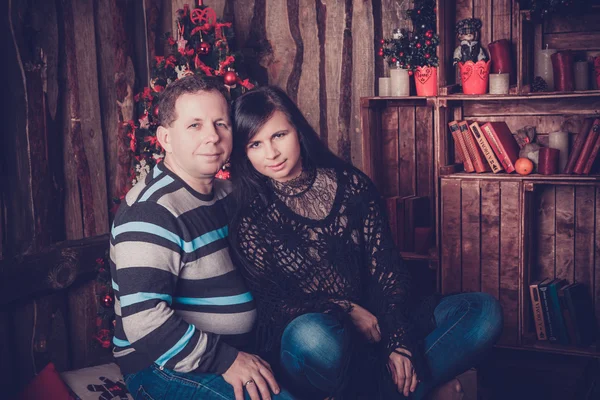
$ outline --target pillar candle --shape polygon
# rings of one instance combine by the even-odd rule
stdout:
[[[554,85],[556,91],[574,91],[574,72],[573,68],[574,66],[573,53],[569,51],[561,51],[551,55],[553,69]]]
[[[586,61],[580,61],[575,63],[574,69],[575,85],[575,90],[589,90],[589,63]]]
[[[558,167],[560,171],[563,171],[566,165],[568,159],[569,147],[569,136],[568,132],[558,131],[549,134],[549,147],[560,151],[559,156],[559,160]]]
[[[557,50],[547,48],[543,50],[538,50],[535,55],[534,74],[535,76],[539,76],[544,79],[547,84],[549,92],[554,90],[554,84],[552,62],[551,57]]]
[[[488,50],[490,54],[491,64],[491,74],[495,74],[501,72],[511,74],[512,70],[511,43],[506,39],[501,39],[493,42],[488,45]]]
[[[509,73],[496,73],[489,75],[489,94],[509,94]]]
[[[381,97],[387,96],[391,96],[391,78],[389,77],[380,77],[379,80],[379,88],[378,95]]]
[[[559,155],[560,151],[556,149],[543,147],[539,149],[538,172],[541,174],[548,175],[557,174]]]
[[[410,92],[410,84],[408,72],[406,69],[399,68],[395,68],[390,70],[391,86],[391,96],[409,96]]]

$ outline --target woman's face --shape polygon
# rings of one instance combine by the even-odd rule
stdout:
[[[275,111],[271,117],[258,132],[249,142],[246,147],[246,153],[254,168],[263,175],[280,182],[284,182],[299,176],[302,171],[301,149],[298,134],[295,128],[288,120],[285,114],[280,111]]]

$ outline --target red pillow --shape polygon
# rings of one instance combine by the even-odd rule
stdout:
[[[67,387],[56,370],[53,363],[49,363],[26,387],[15,400],[37,400],[41,399],[48,400],[70,400],[72,398]]]

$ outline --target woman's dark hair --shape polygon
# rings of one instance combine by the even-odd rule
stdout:
[[[348,164],[332,153],[320,139],[318,135],[308,122],[296,105],[281,88],[273,86],[263,86],[248,92],[235,100],[233,104],[233,148],[231,158],[231,174],[235,189],[236,210],[239,212],[243,206],[258,195],[265,195],[267,178],[255,170],[246,154],[246,146],[271,117],[275,111],[279,111],[286,115],[289,122],[296,130],[299,137],[303,167],[320,168],[335,168],[348,166]]]

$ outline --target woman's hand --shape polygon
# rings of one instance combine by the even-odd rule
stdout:
[[[406,398],[411,393],[415,391],[418,382],[416,373],[415,372],[412,363],[408,357],[407,357],[397,352],[403,353],[410,357],[412,354],[407,350],[402,348],[398,348],[389,355],[388,366],[394,383],[397,387],[399,393],[403,393]]]
[[[353,309],[350,313],[351,320],[357,329],[367,341],[373,343],[381,341],[381,332],[379,327],[377,318],[364,308],[352,302]]]

